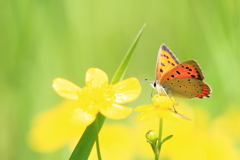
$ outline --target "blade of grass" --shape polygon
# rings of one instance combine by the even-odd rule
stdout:
[[[96,119],[92,124],[88,126],[80,139],[72,154],[70,158],[70,160],[87,160],[89,156],[95,141],[96,141],[98,134],[105,120],[105,117],[99,113],[96,118]],[[111,82],[111,84],[113,84],[123,79],[123,78],[125,74],[129,63],[133,52],[139,40],[143,30],[146,25],[145,23],[137,35],[134,41],[117,70]]]
[[[134,41],[129,49],[126,54],[123,60],[117,70],[111,82],[111,84],[117,83],[118,81],[122,80],[125,74],[131,58],[134,50],[139,40],[143,30],[145,28],[146,24],[144,24],[140,30]]]

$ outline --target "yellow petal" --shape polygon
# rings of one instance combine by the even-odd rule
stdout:
[[[167,110],[169,109],[165,109],[163,110],[158,110],[157,112],[158,116],[171,121],[178,121],[183,119],[187,120],[191,120],[189,118],[185,116],[175,112],[176,111]]]
[[[159,96],[157,93],[152,99],[152,100],[155,106],[156,105],[160,105],[161,107],[168,108],[172,108],[172,107],[174,104],[174,99],[171,98],[171,100],[169,97],[165,96]]]
[[[95,119],[98,112],[97,108],[92,109],[85,111],[84,110],[80,108],[77,108],[72,112],[71,117],[71,122],[75,124],[75,123],[79,124],[86,125],[86,126],[91,124]]]
[[[150,104],[148,105],[143,105],[139,106],[134,109],[135,112],[139,112],[147,110],[154,109],[155,107],[156,106]]]
[[[141,121],[145,121],[155,117],[157,116],[156,113],[156,111],[154,110],[149,110],[141,113],[137,116],[137,120]]]
[[[113,89],[115,92],[115,94],[114,94],[116,98],[115,102],[118,103],[126,103],[134,100],[138,97],[141,92],[141,87],[139,81],[135,78],[128,78],[128,79],[121,81],[113,85]]]
[[[106,117],[112,119],[121,119],[125,118],[132,112],[132,108],[126,107],[122,105],[114,104],[111,105],[113,106],[101,106],[99,110],[101,113],[102,114]]]
[[[177,113],[175,113],[175,117],[179,118],[180,119],[191,120],[191,119],[181,114]]]
[[[86,126],[79,123],[73,123],[70,121],[72,110],[72,108],[74,108],[78,107],[78,102],[76,101],[65,101],[56,107],[41,113],[33,119],[32,127],[31,128],[29,133],[28,140],[30,147],[35,150],[41,152],[50,152],[58,149],[67,143],[68,143],[69,139],[70,138],[74,138],[74,136],[77,140],[81,134],[85,130]]]
[[[106,73],[100,69],[96,68],[91,68],[87,70],[86,77],[85,76],[86,85],[89,86],[94,87],[92,88],[101,87],[103,85],[107,85],[108,83],[108,77]]]
[[[78,95],[81,91],[82,89],[73,83],[65,79],[61,78],[57,78],[53,80],[53,84],[52,86],[55,91],[61,96],[67,99],[73,100],[77,100],[79,95]]]

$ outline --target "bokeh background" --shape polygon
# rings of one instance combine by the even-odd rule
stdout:
[[[1,0],[0,5],[0,88],[1,92],[0,101],[0,158],[6,160],[18,160],[34,159],[38,160],[63,159],[68,159],[72,150],[65,146],[61,146],[55,150],[47,152],[39,152],[35,149],[30,147],[27,141],[28,134],[31,127],[31,120],[38,114],[57,105],[64,100],[54,92],[51,86],[52,80],[57,77],[65,78],[82,87],[85,85],[84,78],[87,69],[93,67],[101,68],[112,78],[121,61],[142,25],[146,23],[146,27],[135,51],[125,77],[136,77],[140,80],[148,79],[155,80],[155,68],[158,49],[162,43],[166,44],[178,58],[181,62],[186,60],[193,59],[197,60],[203,70],[205,77],[205,82],[209,84],[213,90],[211,98],[187,100],[177,99],[180,104],[176,109],[181,113],[191,118],[192,122],[186,122],[182,125],[168,122],[164,123],[165,128],[164,135],[174,134],[173,138],[162,147],[163,160],[174,159],[221,159],[239,159],[240,153],[240,111],[239,107],[240,97],[240,71],[240,0],[204,0],[198,1],[180,0],[157,0],[147,1],[125,0],[118,1],[102,0],[87,1],[77,0],[50,0],[46,1],[40,0]],[[130,129],[125,132],[117,132],[127,139],[131,136],[129,141],[124,144],[126,151],[116,148],[119,159],[133,159],[140,160],[154,158],[150,148],[144,139],[145,133],[150,129],[155,129],[150,125],[158,125],[158,120],[141,123],[136,121],[136,113],[132,113],[126,120],[106,120],[106,125],[124,126]],[[151,103],[151,89],[148,82],[142,82],[142,92],[139,99],[127,105],[134,108],[140,105]],[[109,130],[103,128],[102,134]],[[123,158],[122,152],[128,156]],[[103,159],[107,159],[106,155]]]

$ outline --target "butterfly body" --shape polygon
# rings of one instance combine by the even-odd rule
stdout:
[[[161,94],[191,99],[192,98],[198,98],[209,97],[210,93],[211,93],[211,89],[207,84],[203,82],[204,77],[201,69],[197,62],[194,60],[190,60],[180,63],[179,62],[175,55],[164,45],[162,45],[159,51],[156,69],[156,81],[151,84],[153,88],[154,88]]]

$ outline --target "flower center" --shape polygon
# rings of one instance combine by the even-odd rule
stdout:
[[[86,86],[82,88],[82,90],[79,94],[80,99],[79,100],[80,102],[85,104],[85,106],[92,107],[98,107],[104,105],[108,105],[114,102],[114,93],[112,89],[112,85],[104,85],[106,86],[94,87],[94,88],[90,86]]]

